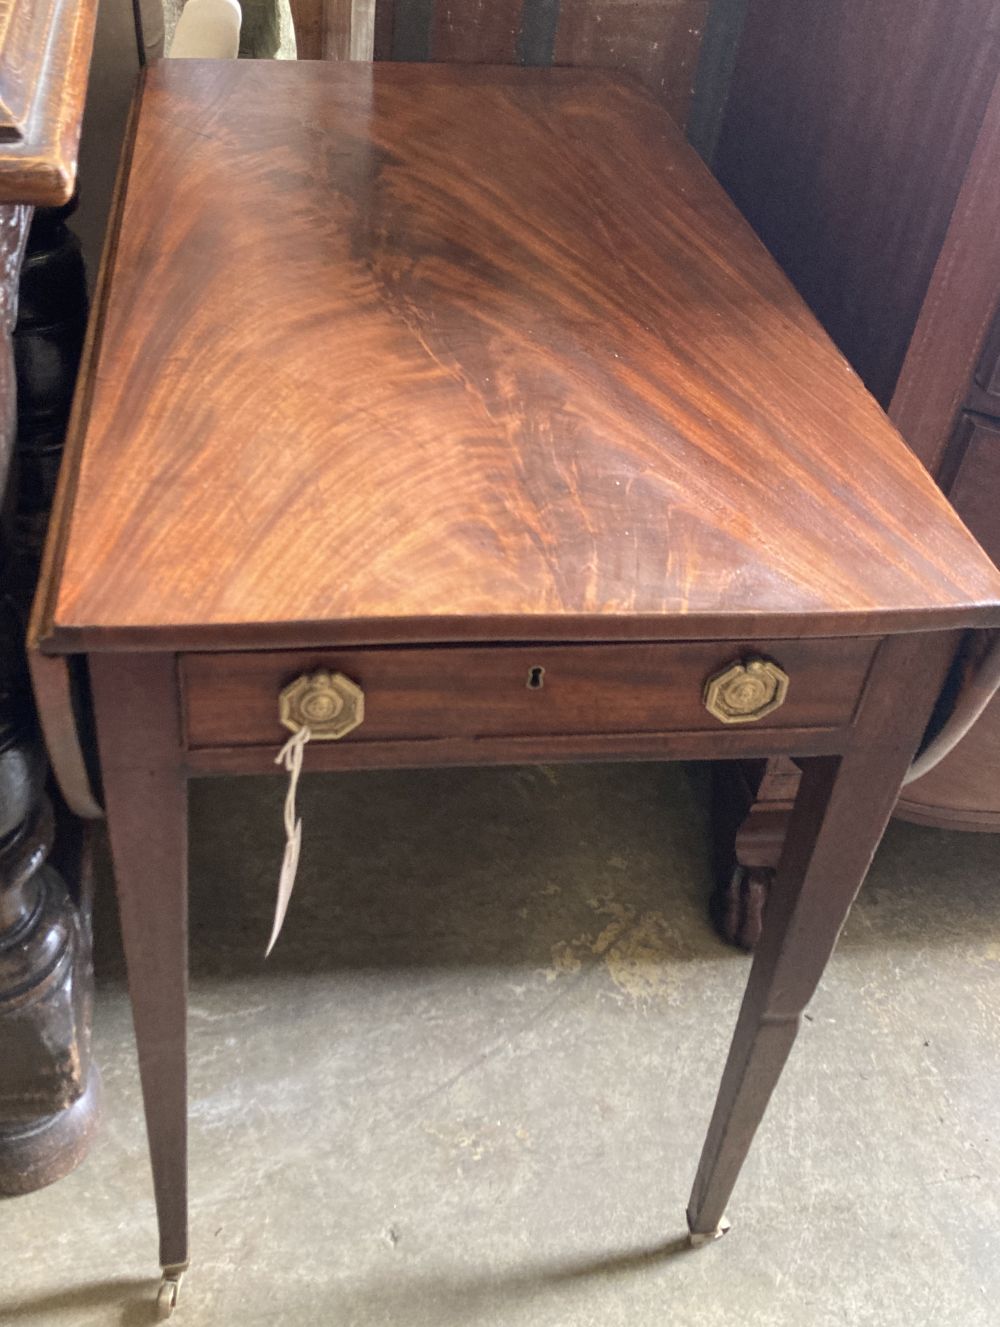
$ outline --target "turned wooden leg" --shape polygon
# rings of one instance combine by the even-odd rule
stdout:
[[[41,471],[54,480],[87,306],[82,264],[62,220],[68,210],[37,212],[23,265],[21,261],[31,219],[30,207],[0,205],[0,779],[0,1196],[22,1195],[63,1177],[86,1156],[99,1118],[99,1075],[91,1057],[90,1032],[93,990],[89,925],[85,900],[74,899],[48,857],[53,844],[53,813],[45,791],[47,771],[25,669],[23,616],[32,595],[50,490],[39,482]],[[64,854],[72,877],[78,877],[82,862]],[[16,454],[7,485],[7,466],[16,439]],[[21,316],[14,331],[20,295]],[[28,453],[38,462],[32,472]]]
[[[0,1197],[25,1194],[63,1177],[86,1155],[99,1117],[99,1075],[91,1057],[90,1033],[93,991],[89,923],[73,902],[61,877],[46,860],[53,843],[53,808],[44,793],[46,765],[37,734],[20,652],[21,623],[0,598]]]
[[[953,638],[942,636],[889,639],[880,649],[845,755],[802,761],[803,775],[782,857],[764,916],[764,924],[690,1200],[688,1220],[694,1243],[723,1232],[725,1208],[754,1135],[795,1038],[802,1013],[811,998],[888,821],[907,768],[922,735],[954,649]]]
[[[186,1127],[187,879],[187,793],[181,761],[180,726],[173,655],[92,655],[89,659],[105,800],[134,1023],[160,1235],[160,1257],[166,1279],[177,1281],[188,1260]]]
[[[713,770],[713,827],[715,887],[711,902],[711,915],[718,932],[730,943],[752,951],[760,939],[764,909],[778,865],[800,779],[800,768],[785,755],[766,760],[718,762]]]

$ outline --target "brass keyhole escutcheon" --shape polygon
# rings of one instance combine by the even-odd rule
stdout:
[[[789,684],[789,677],[777,664],[762,658],[751,658],[745,661],[734,663],[712,677],[706,683],[703,699],[706,708],[713,717],[726,724],[754,722],[774,712],[785,702]]]
[[[364,718],[364,693],[361,687],[343,674],[321,670],[311,674],[302,674],[284,688],[279,695],[279,715],[282,725],[294,733],[307,726],[313,740],[338,740],[360,725]]]

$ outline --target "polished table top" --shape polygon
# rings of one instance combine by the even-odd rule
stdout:
[[[597,72],[445,66],[166,61],[148,70],[109,283],[67,462],[39,634],[44,649],[477,640],[750,637],[869,633],[997,622],[1000,577],[660,106],[626,82]]]

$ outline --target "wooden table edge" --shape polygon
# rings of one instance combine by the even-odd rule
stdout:
[[[62,568],[74,512],[77,484],[95,380],[94,371],[100,348],[111,285],[110,276],[116,254],[140,103],[145,69],[139,71],[137,86],[130,109],[114,184],[109,215],[95,287],[95,295],[87,325],[74,394],[28,630],[29,651],[46,648],[41,643],[49,637]]]
[[[269,623],[179,624],[164,629],[145,626],[61,626],[46,619],[46,607],[39,592],[29,638],[33,648],[44,654],[219,652],[273,649],[469,644],[553,644],[736,641],[878,637],[1000,627],[1000,602],[842,614],[779,614],[736,616],[729,614],[521,616],[430,616],[423,618],[382,618]]]

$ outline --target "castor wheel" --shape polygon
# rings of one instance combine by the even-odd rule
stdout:
[[[169,1319],[173,1313],[178,1301],[183,1274],[186,1269],[186,1265],[179,1267],[164,1267],[162,1278],[157,1297],[157,1319],[162,1320]]]
[[[690,1231],[688,1239],[690,1248],[695,1249],[703,1247],[723,1237],[731,1228],[731,1221],[724,1215],[715,1229],[707,1232],[700,1232]]]
[[[171,1317],[176,1306],[179,1294],[180,1284],[179,1280],[174,1278],[164,1278],[159,1288],[157,1299],[157,1316],[160,1321]]]

